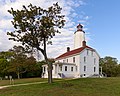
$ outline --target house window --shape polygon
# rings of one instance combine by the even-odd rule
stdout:
[[[87,55],[89,55],[89,50],[87,50]]]
[[[77,70],[77,65],[76,67],[76,72]]]
[[[62,66],[60,66],[60,71],[62,71]]]
[[[91,55],[93,56],[93,51],[91,51]]]
[[[84,57],[84,63],[86,63],[86,57]]]
[[[75,63],[75,57],[73,57],[73,63]]]
[[[55,75],[57,72],[57,65],[55,65]]]
[[[73,67],[71,67],[71,71],[73,71]]]
[[[63,63],[65,63],[65,60],[63,60]]]
[[[46,67],[43,67],[43,71],[45,72],[46,71]]]
[[[68,60],[67,58],[67,62],[68,64]]]
[[[67,66],[65,66],[65,71],[67,71]]]
[[[96,64],[96,58],[94,58],[94,64]]]
[[[96,71],[96,67],[94,67],[94,73]]]
[[[84,73],[86,70],[86,66],[84,66]]]

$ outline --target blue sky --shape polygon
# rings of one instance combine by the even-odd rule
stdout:
[[[110,56],[115,57],[120,61],[120,55],[119,51],[120,47],[119,43],[120,39],[119,37],[120,35],[120,14],[119,10],[120,8],[119,3],[120,5],[120,0],[0,0],[0,51],[4,51],[9,49],[12,48],[13,45],[18,44],[12,41],[8,41],[8,37],[6,34],[6,32],[12,30],[13,28],[10,21],[12,20],[12,18],[8,12],[6,11],[11,8],[11,6],[15,9],[20,9],[23,4],[27,6],[30,2],[31,3],[34,5],[40,6],[46,8],[55,2],[59,2],[60,6],[63,8],[63,12],[61,13],[65,14],[66,18],[65,18],[67,22],[64,28],[59,31],[63,32],[61,34],[56,36],[53,40],[53,45],[49,45],[48,48],[48,55],[51,57],[55,57],[61,54],[66,51],[66,47],[70,46],[72,50],[73,46],[73,35],[76,29],[77,24],[80,23],[84,25],[84,29],[86,33],[87,43],[90,46],[96,49],[100,55],[102,57],[106,56]]]
[[[120,62],[120,55],[119,51],[120,47],[119,41],[120,41],[120,11],[119,13],[120,7],[120,0],[87,0],[87,4],[86,5],[81,7],[80,10],[84,11],[90,18],[88,21],[89,25],[88,23],[87,26],[88,30],[87,30],[90,34],[90,38],[89,45],[92,46],[97,49],[97,50],[101,57],[108,56],[112,56],[118,58]]]

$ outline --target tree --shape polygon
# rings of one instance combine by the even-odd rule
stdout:
[[[13,49],[8,50],[10,51],[0,52],[0,76],[4,77],[6,75],[12,75],[13,77],[13,73],[18,75],[18,79],[21,77],[19,76],[24,74],[22,73],[27,74],[25,73],[31,74],[34,70],[35,74],[37,70],[37,73],[40,68],[37,67],[36,60],[33,56],[28,57],[26,54],[25,56],[26,52],[22,46],[14,46]]]
[[[48,82],[51,83],[52,83],[52,65],[48,60],[47,54],[46,52],[46,48],[47,44],[52,44],[51,38],[52,39],[55,35],[57,33],[61,33],[58,30],[58,29],[63,27],[65,22],[64,17],[64,15],[61,15],[61,12],[62,8],[56,3],[57,4],[52,4],[54,5],[48,8],[49,9],[44,9],[40,7],[34,6],[31,4],[27,7],[23,5],[23,9],[21,10],[19,10],[15,11],[12,7],[10,11],[9,9],[8,12],[13,16],[13,20],[12,23],[15,29],[13,32],[8,32],[7,34],[11,36],[10,40],[12,40],[20,42],[28,48],[33,47],[31,48],[35,48],[40,51],[43,55],[48,65]]]
[[[2,58],[0,60],[0,78],[2,76],[3,77],[7,72],[5,70],[9,63],[6,59]]]
[[[23,47],[21,46],[14,46],[13,49],[9,50],[12,52],[13,52],[13,56],[11,60],[10,59],[10,64],[7,70],[9,71],[7,72],[15,72],[17,75],[19,80],[20,78],[20,74],[25,73],[26,72],[26,68],[25,64],[27,57],[27,55],[25,55],[25,52]]]
[[[107,74],[108,77],[117,76],[117,73],[118,75],[120,71],[118,71],[118,63],[117,59],[109,56],[107,56],[105,57],[100,59],[100,66],[102,66],[103,72],[103,73]]]
[[[13,72],[17,74],[19,80],[20,77],[20,74],[22,74],[28,71],[32,71],[30,70],[34,71],[36,62],[36,60],[33,56],[29,57],[26,55],[26,53],[25,49],[21,46],[14,46],[13,49],[9,50],[12,52],[13,52],[13,56],[11,60],[10,59],[10,63],[9,66],[7,70],[10,72]]]
[[[0,76],[4,77],[4,76],[9,74],[7,72],[6,69],[9,65],[9,61],[13,54],[12,52],[6,51],[7,52],[2,51],[1,53],[0,51]]]
[[[4,53],[4,51],[0,52],[0,58],[1,58],[4,59],[2,58],[9,60],[10,60],[13,55],[13,51],[12,53],[9,49],[9,51],[5,51]]]
[[[28,57],[27,57],[26,61],[24,63],[24,67],[26,70],[26,72],[22,75],[25,77],[29,77],[40,76],[40,71],[39,73],[40,69],[37,64],[36,59],[32,56]]]

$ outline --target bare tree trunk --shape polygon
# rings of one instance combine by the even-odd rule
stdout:
[[[48,83],[52,83],[52,63],[50,62],[49,61],[47,57],[46,52],[44,55],[46,63],[47,63],[48,67]]]
[[[52,63],[50,63],[47,57],[46,50],[46,38],[44,38],[44,50],[43,54],[46,62],[48,65],[48,83],[52,83],[53,82],[52,79]]]
[[[52,63],[48,61],[48,83],[52,83],[53,82],[52,79]]]
[[[44,48],[44,50],[38,47],[37,46],[38,51],[39,49],[43,55],[48,66],[48,83],[52,83],[53,82],[52,75],[52,63],[50,63],[47,57],[46,50],[46,48]],[[44,45],[44,47],[45,47],[45,46]]]

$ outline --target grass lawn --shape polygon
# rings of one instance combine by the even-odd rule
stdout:
[[[81,79],[68,80],[58,81],[60,82],[56,81],[54,83],[50,84],[44,83],[46,84],[36,84],[24,86],[13,87],[2,89],[0,91],[0,96],[120,96],[120,78],[79,78]]]

